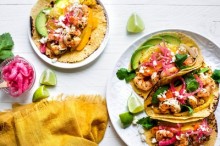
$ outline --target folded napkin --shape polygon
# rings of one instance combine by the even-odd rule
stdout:
[[[26,105],[13,107],[12,110],[5,112],[0,112],[0,145],[3,146],[46,146],[97,146],[102,139],[104,135],[107,125],[108,119],[106,106],[106,102],[101,96],[97,95],[68,96],[67,96],[60,95],[50,101],[46,100],[37,103],[33,103]]]

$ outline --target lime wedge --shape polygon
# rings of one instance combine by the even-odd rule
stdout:
[[[134,113],[134,114],[137,113],[142,112],[144,110],[144,106],[143,101],[140,101],[142,100],[138,97],[132,94],[128,99],[128,103],[126,104],[128,104],[128,108],[129,112]]]
[[[124,128],[128,127],[130,124],[131,126],[131,124],[133,120],[133,115],[131,113],[127,112],[123,113],[119,115],[120,119],[121,122]]]
[[[142,32],[145,28],[144,23],[140,17],[135,13],[133,13],[129,18],[127,24],[127,31],[133,33],[137,33]]]
[[[40,84],[47,85],[51,85],[52,86],[56,85],[57,82],[56,75],[52,70],[48,69],[46,69],[41,75],[40,80]]]
[[[43,85],[39,87],[34,93],[32,101],[35,102],[37,102],[45,98],[49,97],[49,93],[47,89],[47,88]]]

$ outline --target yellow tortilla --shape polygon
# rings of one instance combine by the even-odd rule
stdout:
[[[173,75],[166,77],[160,79],[156,85],[163,85],[168,83],[174,78],[178,76],[180,76],[192,71],[193,70],[197,69],[201,67],[203,63],[203,59],[200,48],[199,47],[195,41],[190,37],[182,33],[178,32],[162,32],[164,33],[159,33],[151,36],[149,39],[157,37],[160,37],[165,35],[169,35],[174,36],[180,39],[181,43],[186,45],[189,47],[194,47],[198,48],[198,55],[195,59],[195,60],[191,65],[191,66],[181,70],[177,73]],[[139,95],[145,99],[146,99],[152,89],[152,87],[150,90],[146,91],[139,89],[136,87],[133,81],[131,81],[131,85],[134,91]],[[152,55],[151,54],[155,52],[155,47],[153,46],[148,49],[144,56],[144,58],[148,58]]]
[[[207,120],[208,120],[208,125],[212,128],[212,132],[210,136],[210,139],[201,145],[207,146],[211,146],[215,145],[215,141],[216,141],[218,135],[217,126],[217,122],[214,114],[213,114],[209,116]],[[193,125],[194,125],[199,122],[201,122],[202,119],[198,121],[188,122],[186,122],[181,125],[183,125],[181,129],[182,130],[186,130],[193,129]],[[147,130],[146,132],[145,130],[146,142],[149,146],[157,146],[154,144],[152,144],[152,140],[153,136],[150,130]],[[172,123],[168,123],[166,124],[172,125]]]
[[[96,17],[98,20],[98,24],[97,26],[92,32],[90,39],[87,44],[83,50],[79,51],[73,50],[75,51],[69,51],[64,54],[60,56],[56,56],[59,62],[69,63],[73,63],[82,61],[84,60],[96,51],[100,46],[106,34],[107,28],[107,19],[103,8],[101,5],[97,4],[97,2],[93,0],[81,0],[83,3],[87,5],[92,9],[94,17]],[[37,32],[34,25],[36,17],[41,10],[49,6],[51,2],[53,2],[56,0],[38,0],[38,1],[34,6],[31,11],[32,29],[32,38],[39,49],[40,45],[39,40],[41,38],[39,34]]]

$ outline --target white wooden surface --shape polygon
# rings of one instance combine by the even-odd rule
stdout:
[[[39,85],[39,77],[45,68],[51,68],[57,72],[58,82],[57,86],[49,89],[52,94],[60,93],[61,92],[69,94],[92,93],[98,93],[104,96],[107,81],[117,60],[127,47],[130,44],[136,39],[144,34],[159,30],[174,28],[189,30],[203,35],[210,39],[218,45],[220,46],[220,0],[165,0],[102,0],[108,12],[110,19],[110,38],[107,46],[103,54],[96,60],[88,65],[78,69],[66,70],[58,69],[50,66],[42,61],[34,52],[29,42],[27,32],[29,25],[29,13],[32,6],[37,0],[0,0],[0,34],[6,32],[10,32],[15,42],[14,53],[24,57],[32,62],[35,66],[37,78],[34,86],[31,91],[27,93],[19,99],[14,99],[1,92],[0,95],[0,110],[9,108],[12,102],[17,102],[26,103],[31,102],[33,92],[34,92]],[[127,34],[126,29],[126,23],[128,18],[132,12],[138,13],[145,23],[146,28],[145,31],[139,34]],[[116,133],[110,123],[109,124],[107,131],[103,140],[100,145],[103,146],[123,146],[125,145],[120,139]]]

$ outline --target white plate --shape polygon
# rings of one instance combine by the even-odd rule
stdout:
[[[167,31],[176,31],[184,33],[192,37],[197,43],[200,47],[206,63],[212,67],[214,69],[218,68],[219,70],[220,68],[220,48],[215,44],[213,42],[202,36],[193,32],[182,30],[162,30],[164,31],[155,32],[144,36],[137,40],[129,46],[127,50],[125,51],[117,62],[117,64],[115,65],[113,73],[108,82],[106,95],[107,101],[107,105],[110,118],[111,121],[116,131],[121,138],[127,145],[132,146],[146,146],[147,144],[143,142],[141,142],[140,135],[138,134],[138,130],[136,126],[131,126],[125,129],[121,128],[120,122],[119,119],[119,114],[128,111],[127,108],[127,100],[132,91],[130,84],[126,84],[125,81],[122,81],[117,78],[116,73],[118,69],[123,67],[126,68],[129,66],[131,56],[135,49],[140,45],[152,35],[162,32]],[[215,112],[217,120],[217,124],[218,123],[220,122],[220,111],[219,104],[216,112]],[[136,116],[138,119],[147,115],[144,112]],[[216,145],[220,143],[220,134],[218,134],[218,140],[216,141]],[[220,131],[220,126],[219,124],[218,131]]]
[[[28,28],[28,34],[30,42],[34,50],[39,57],[49,64],[56,67],[65,69],[69,69],[81,67],[88,64],[96,59],[102,53],[106,46],[109,38],[109,20],[107,12],[104,6],[100,1],[101,0],[97,0],[97,1],[104,9],[105,14],[107,23],[107,28],[105,36],[102,43],[101,43],[100,47],[87,58],[84,60],[79,62],[73,63],[67,63],[57,62],[53,63],[52,60],[45,55],[40,52],[38,47],[35,44],[31,36],[31,28]]]

